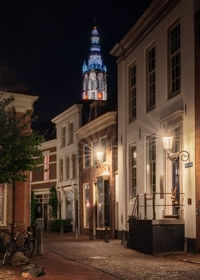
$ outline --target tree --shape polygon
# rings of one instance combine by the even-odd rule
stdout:
[[[30,171],[34,169],[38,164],[42,162],[43,158],[41,150],[40,151],[39,146],[43,140],[42,136],[36,134],[31,131],[31,120],[32,112],[30,111],[20,116],[16,116],[15,108],[11,105],[14,100],[14,96],[4,99],[0,98],[0,183],[11,183],[13,188],[13,202],[12,233],[14,233],[14,224],[15,202],[14,204],[15,196],[15,183],[18,181],[25,181],[27,177],[26,171]]]
[[[57,192],[55,187],[53,187],[55,186],[51,187],[50,191],[49,204],[51,206],[52,210],[52,215],[56,220],[57,216],[58,204]]]

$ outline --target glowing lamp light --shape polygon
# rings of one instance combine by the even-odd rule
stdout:
[[[190,162],[190,156],[189,152],[184,150],[174,154],[172,153],[171,155],[170,151],[172,150],[173,142],[173,137],[171,136],[164,136],[166,137],[162,137],[163,147],[166,152],[167,158],[172,161],[176,161],[179,157],[182,161],[187,161],[189,160]]]
[[[103,152],[101,151],[97,151],[96,153],[97,159],[99,162],[103,161]]]
[[[88,200],[86,203],[86,207],[90,207],[90,204]]]
[[[163,146],[165,151],[170,151],[172,149],[173,141],[173,137],[172,136],[166,137],[167,136],[163,137],[162,138]]]

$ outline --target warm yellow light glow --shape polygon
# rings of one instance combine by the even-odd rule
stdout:
[[[102,161],[103,159],[103,152],[101,151],[97,151],[96,154],[97,155],[97,159],[98,161]]]
[[[86,207],[90,207],[90,204],[87,200],[86,205]]]
[[[172,149],[173,141],[173,136],[168,136],[170,137],[162,137],[163,144],[164,150],[169,151]]]

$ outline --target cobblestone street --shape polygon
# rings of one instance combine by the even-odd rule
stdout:
[[[54,235],[50,234],[45,236],[45,248],[53,253],[78,264],[82,264],[88,267],[94,268],[111,276],[117,279],[146,279],[150,280],[165,279],[200,279],[200,257],[197,255],[194,263],[189,263],[186,259],[186,255],[184,258],[185,261],[180,261],[176,259],[178,255],[174,254],[167,257],[146,255],[135,251],[121,245],[119,240],[110,240],[109,244],[101,240],[89,240],[88,236],[83,236],[76,238],[70,235]]]

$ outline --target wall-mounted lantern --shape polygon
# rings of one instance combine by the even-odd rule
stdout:
[[[178,159],[179,158],[183,161],[187,161],[189,160],[190,162],[190,156],[189,152],[188,152],[184,150],[183,150],[179,152],[174,154],[171,154],[171,152],[173,145],[173,136],[164,136],[163,138],[162,136],[163,147],[166,152],[167,158],[172,161],[174,161]]]

